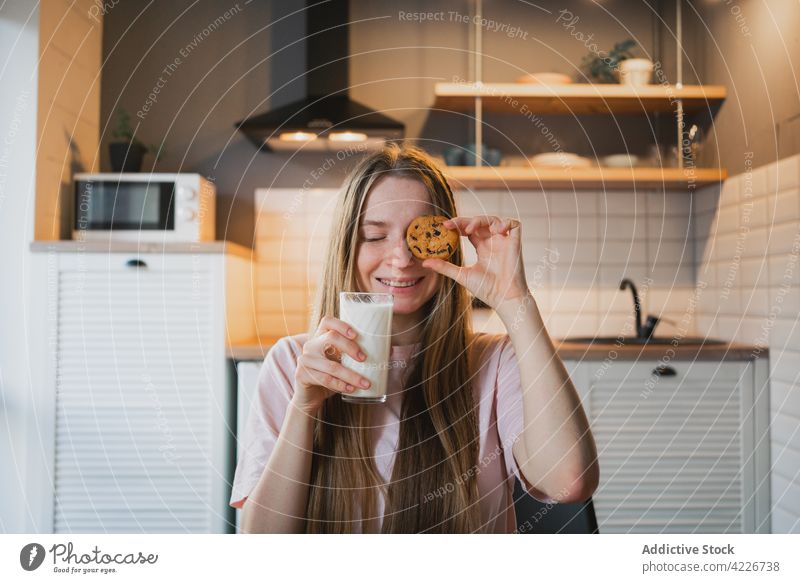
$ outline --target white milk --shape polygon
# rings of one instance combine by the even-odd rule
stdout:
[[[367,357],[363,362],[355,360],[345,353],[342,354],[341,362],[343,366],[369,379],[372,385],[367,389],[360,388],[349,394],[343,394],[342,399],[363,402],[384,402],[386,398],[390,351],[391,347],[391,331],[393,307],[392,303],[372,303],[348,300],[343,294],[340,298],[340,315],[339,319],[351,325],[359,334],[355,340]]]

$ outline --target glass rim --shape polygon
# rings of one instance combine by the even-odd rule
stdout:
[[[380,292],[355,292],[341,291],[339,294],[340,301],[349,298],[360,298],[364,299],[375,296],[380,300],[385,300],[380,303],[393,303],[394,295],[390,293]]]

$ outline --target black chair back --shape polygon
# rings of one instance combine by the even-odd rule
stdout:
[[[517,521],[517,532],[521,534],[599,534],[599,529],[591,497],[582,503],[547,504],[539,501],[529,495],[522,487],[519,480],[515,480],[514,495],[515,510]]]

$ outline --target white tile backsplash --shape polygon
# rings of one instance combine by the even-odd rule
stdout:
[[[759,197],[754,197],[749,201],[742,205],[739,219],[739,223],[741,227],[747,226],[753,229],[765,227],[774,221],[770,219],[770,210],[774,205],[774,196],[761,196]]]
[[[599,311],[602,316],[614,313],[633,313],[633,302],[631,290],[619,290],[618,285],[611,288],[598,288],[596,292],[598,299],[599,307]]]
[[[729,205],[733,205],[738,206],[740,197],[742,179],[740,175],[739,177],[733,177],[727,180],[722,184],[719,195],[718,208],[723,208]],[[714,209],[713,205],[709,208]]]
[[[797,196],[797,189],[791,190],[782,190],[770,195],[767,207],[768,218],[767,219],[769,225],[778,224],[785,222],[797,222],[800,218],[800,197]]]
[[[790,254],[793,249],[797,249],[800,241],[800,222],[787,223],[774,226],[769,232],[768,248],[768,252],[770,256]]]
[[[630,216],[608,214],[610,215],[601,215],[598,220],[598,232],[601,239],[623,240],[635,242],[641,242],[646,237],[647,231],[647,223],[644,215]]]
[[[708,285],[698,300],[695,323],[698,333],[756,345],[766,344],[769,348],[772,470],[772,533],[800,532],[800,381],[797,364],[800,357],[800,156],[795,156],[728,179],[722,187],[719,207],[710,205],[715,197],[714,189],[704,189],[696,196],[695,215],[695,282],[705,281]],[[715,216],[711,223],[704,213],[709,211]]]
[[[736,206],[721,207],[717,215],[716,227],[718,232],[723,233],[728,233],[738,231],[740,224],[740,208]]]
[[[781,358],[775,360],[772,364],[772,379],[776,384],[776,389],[772,394],[779,409],[783,408],[782,403],[791,402],[791,410],[800,418],[800,391],[793,391],[793,384],[800,380],[800,373],[796,365],[796,360],[800,354],[800,347],[793,350],[789,348],[782,353]]]
[[[592,332],[586,335],[611,336],[615,337],[635,335],[635,318],[631,309],[628,310],[615,312],[610,311],[604,312],[601,311],[600,318],[596,332]],[[659,333],[661,332],[659,325]]]
[[[596,216],[598,213],[599,206],[596,192],[578,191],[554,191],[546,194],[546,202],[547,206],[544,209],[548,216],[556,217],[560,216],[585,218],[591,216]]]
[[[768,262],[764,256],[757,258],[745,258],[740,261],[739,276],[739,282],[742,287],[747,288],[751,288],[758,285],[768,285],[769,278],[768,271]]]
[[[692,194],[693,205],[693,212],[696,216],[703,213],[714,212],[720,206],[721,186],[717,185],[713,185],[696,191]]]
[[[599,239],[599,259],[601,263],[610,262],[625,264],[630,263],[645,263],[647,260],[647,245],[640,241],[634,241],[603,239]]]
[[[282,288],[276,290],[272,288],[266,288],[259,291],[258,300],[259,309],[268,308],[279,312],[304,313],[308,311],[308,307],[313,297],[313,293],[308,286],[296,287],[291,287],[287,285]]]
[[[796,190],[800,185],[800,157],[794,156],[780,161],[776,164],[768,166],[769,170],[767,174],[767,189],[769,193],[773,193],[791,189]]]
[[[768,257],[769,265],[769,285],[776,287],[783,285],[800,285],[800,260],[793,261],[793,255],[789,253],[787,254],[780,254]]]
[[[504,194],[496,191],[486,190],[478,190],[474,191],[456,191],[454,195],[459,216],[497,215],[501,214],[501,205]]]
[[[598,222],[595,215],[573,215],[569,216],[555,216],[550,219],[551,236],[560,239],[574,239],[585,240],[598,238]]]
[[[651,241],[656,241],[665,239],[678,240],[684,240],[692,236],[690,221],[688,215],[676,217],[660,214],[648,214],[646,219],[647,239]]]
[[[693,260],[693,252],[694,248],[693,239],[689,238],[680,240],[659,240],[649,241],[646,246],[647,252],[647,261],[652,265],[662,265],[673,266],[677,264],[681,264],[691,267]]]
[[[641,287],[640,283],[650,276],[650,271],[647,263],[635,263],[631,262],[625,263],[604,262],[599,265],[599,279],[596,281],[601,288],[617,289],[621,280],[625,278],[631,279]],[[631,302],[631,310],[633,304]]]
[[[773,163],[760,167],[753,170],[750,174],[746,173],[739,175],[740,185],[740,193],[739,195],[740,203],[744,203],[752,197],[765,196],[769,193],[768,184],[768,176],[773,168]]]
[[[277,262],[296,262],[305,263],[308,259],[309,250],[307,240],[300,238],[288,238],[281,240],[271,240],[257,239],[257,256],[259,261],[274,263]]]
[[[308,282],[316,282],[321,274],[321,271],[313,268],[312,264],[308,264],[304,262],[261,262],[258,269],[257,280],[259,289],[279,289],[286,286],[295,288],[310,284]]]
[[[564,238],[556,237],[551,239],[549,244],[551,249],[559,255],[562,264],[571,265],[574,263],[582,263],[597,264],[599,256],[599,241],[595,238]]]
[[[655,276],[658,286],[683,287],[692,276],[694,240],[686,237],[691,227],[689,218],[690,200],[687,193],[642,191],[551,191],[462,190],[454,192],[459,216],[482,214],[515,217],[522,221],[523,251],[529,283],[538,293],[540,310],[559,314],[548,329],[556,337],[569,334],[618,333],[625,317],[632,309],[631,294],[617,291],[620,280],[627,276],[643,287],[645,278]],[[259,295],[260,333],[277,334],[292,326],[300,326],[295,332],[305,330],[308,313],[302,311],[303,304],[311,301],[302,291],[304,281],[312,291],[320,278],[338,190],[333,189],[262,189],[256,190],[257,222],[257,256],[259,263]],[[466,263],[476,260],[473,248],[463,239]],[[294,291],[293,300],[281,302],[281,286]],[[600,302],[601,293],[614,295],[617,312],[608,308],[608,295]],[[554,268],[542,268],[544,256]],[[710,203],[707,216],[713,216]],[[668,311],[679,305],[671,304]]]
[[[627,191],[607,191],[594,193],[598,200],[598,216],[603,216],[614,217],[645,216],[647,212],[646,205],[646,193],[639,191],[635,192]]]
[[[647,195],[647,213],[652,216],[665,215],[670,216],[681,217],[685,220],[690,215],[691,209],[691,196],[683,192],[669,191],[660,191],[656,192],[649,192]]]
[[[499,211],[505,215],[510,217],[517,218],[521,217],[527,221],[532,218],[548,218],[547,211],[547,195],[542,191],[504,191],[500,198],[500,206]],[[459,212],[463,212],[460,207],[459,205]],[[456,202],[459,203],[457,195]]]

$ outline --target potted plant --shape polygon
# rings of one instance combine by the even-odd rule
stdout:
[[[602,82],[611,83],[617,82],[617,72],[622,62],[626,60],[634,57],[631,50],[637,43],[632,39],[629,39],[616,43],[613,48],[605,54],[593,52],[583,58],[582,68],[589,78]]]
[[[109,143],[110,162],[113,172],[140,172],[144,155],[150,149],[134,136],[134,131],[130,123],[130,114],[121,108],[118,112],[118,119],[116,128],[111,132],[116,141]]]
[[[619,81],[623,84],[635,86],[644,86],[650,84],[654,67],[652,60],[641,58],[630,58],[623,61],[619,64]]]

